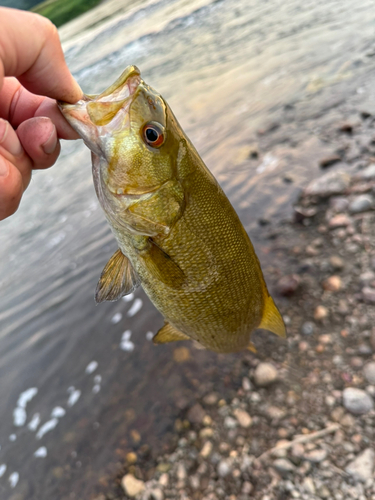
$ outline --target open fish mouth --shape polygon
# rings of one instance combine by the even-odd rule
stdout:
[[[98,135],[102,136],[115,130],[123,123],[124,117],[128,114],[131,103],[141,82],[141,77],[140,70],[135,66],[128,66],[116,81],[102,93],[97,95],[88,95],[84,94],[82,99],[75,104],[71,104],[63,102],[58,102],[58,106],[65,117],[72,126],[79,134],[90,148],[94,152],[98,154],[97,148],[98,144]],[[97,129],[109,125],[107,129]]]

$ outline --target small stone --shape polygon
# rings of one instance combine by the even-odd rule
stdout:
[[[210,441],[206,441],[202,448],[200,452],[200,455],[204,458],[208,458],[210,455],[212,451],[213,447],[212,443]]]
[[[182,463],[179,463],[177,469],[177,479],[180,481],[184,481],[186,478],[187,477],[187,473],[185,467]]]
[[[375,385],[375,361],[370,361],[372,362],[367,363],[363,369],[363,372],[366,378],[369,383]]]
[[[345,264],[342,258],[338,256],[334,255],[330,257],[329,261],[331,266],[336,270],[340,270],[344,268]]]
[[[199,435],[201,439],[211,438],[213,435],[214,434],[213,429],[208,427],[200,430]]]
[[[366,413],[374,408],[374,404],[372,398],[364,391],[360,389],[356,388],[346,388],[343,392],[343,403],[345,408],[352,413],[356,415],[360,415]]]
[[[298,288],[300,284],[300,279],[298,275],[294,274],[290,275],[283,276],[278,282],[277,285],[277,291],[280,295],[285,296],[289,296],[293,295]]]
[[[299,459],[299,460],[303,458],[305,450],[304,451],[304,446],[300,443],[295,443],[292,448],[291,451],[291,456],[294,458]]]
[[[371,164],[366,168],[358,172],[355,177],[357,178],[355,179],[366,180],[370,180],[374,178],[375,178],[375,164]]]
[[[243,390],[247,392],[251,390],[251,384],[250,380],[246,377],[245,376],[242,380],[242,386]]]
[[[335,422],[339,422],[342,418],[345,412],[343,407],[339,406],[338,405],[331,413],[331,419]]]
[[[341,161],[341,157],[340,156],[336,154],[333,154],[331,155],[321,159],[319,162],[320,167],[323,169],[327,168],[335,164],[336,163]]]
[[[310,494],[315,495],[315,485],[313,479],[310,477],[305,477],[302,483],[302,488],[303,488],[305,492]]]
[[[345,197],[331,197],[329,201],[329,205],[332,210],[336,213],[341,213],[346,211],[348,207],[349,203],[349,200]]]
[[[252,492],[253,488],[253,486],[249,481],[245,481],[242,486],[242,493],[246,495],[248,495]]]
[[[295,467],[290,460],[283,458],[278,458],[280,459],[276,459],[273,463],[273,467],[283,476],[285,476],[292,472],[294,472],[295,468]]]
[[[370,284],[374,279],[375,281],[375,274],[373,271],[369,270],[367,271],[366,271],[359,276],[359,281],[360,279],[361,284],[366,285]]]
[[[340,420],[340,424],[344,427],[348,428],[348,429],[352,428],[355,424],[355,420],[353,416],[349,414],[345,414]]]
[[[304,458],[310,462],[315,463],[319,463],[326,459],[327,455],[327,451],[323,449],[316,449],[309,452],[304,455]]]
[[[315,325],[313,322],[307,321],[305,322],[304,322],[301,328],[301,333],[304,335],[311,335],[313,334],[315,329]]]
[[[126,456],[126,460],[128,464],[132,464],[136,463],[137,459],[137,457],[136,453],[132,452],[128,452]]]
[[[327,198],[333,195],[342,193],[349,187],[351,178],[350,179],[350,175],[345,172],[335,171],[337,172],[330,172],[311,182],[304,191],[305,195],[312,196],[316,195],[323,198]]]
[[[239,425],[244,428],[249,428],[252,424],[252,419],[250,415],[244,410],[240,409],[236,409],[233,413],[238,421]]]
[[[164,500],[164,496],[163,491],[159,488],[154,488],[149,491],[149,500]]]
[[[179,347],[175,349],[173,353],[173,357],[174,361],[178,363],[182,363],[188,361],[190,358],[190,352],[188,348],[186,347]]]
[[[374,205],[374,200],[372,196],[367,194],[363,194],[353,199],[349,205],[349,212],[353,214],[364,212],[372,209]]]
[[[369,479],[373,477],[375,454],[374,449],[369,448],[365,450],[360,454],[356,458],[356,459],[349,463],[345,470],[354,480],[359,481],[365,483]]]
[[[204,418],[205,414],[205,412],[199,402],[189,409],[189,410],[187,414],[187,418],[191,423],[196,424],[201,424]]]
[[[218,400],[218,395],[215,393],[209,393],[211,394],[207,394],[203,399],[203,400],[206,405],[211,406],[217,404]]]
[[[159,484],[163,487],[164,487],[168,486],[169,482],[169,477],[167,473],[162,473],[159,479]]]
[[[324,499],[329,498],[331,497],[331,493],[327,487],[323,485],[319,488],[318,493],[318,497]]]
[[[340,277],[333,275],[335,276],[331,276],[325,280],[322,284],[324,290],[329,291],[335,292],[339,291],[342,287],[342,282]]]
[[[368,303],[373,304],[375,303],[375,289],[370,287],[364,287],[362,290],[362,296],[364,301]]]
[[[133,498],[144,491],[145,487],[145,485],[143,481],[137,479],[131,474],[127,474],[121,479],[121,484],[125,492],[129,497]]]
[[[337,229],[337,228],[350,226],[352,223],[352,219],[348,216],[345,214],[337,214],[329,220],[328,224],[330,229]]]
[[[231,468],[227,461],[225,460],[221,460],[218,465],[217,470],[219,476],[221,477],[225,477],[231,472]]]
[[[321,321],[328,317],[329,311],[328,313],[328,309],[324,306],[320,305],[318,306],[317,306],[314,312],[314,319],[318,321]]]
[[[254,380],[256,385],[262,387],[267,386],[275,382],[278,378],[278,372],[276,368],[270,363],[264,362],[266,363],[259,363],[255,370],[254,375]]]

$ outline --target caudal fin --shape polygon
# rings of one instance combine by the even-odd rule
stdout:
[[[265,329],[270,331],[281,337],[286,338],[286,330],[285,325],[280,313],[275,304],[271,296],[268,296],[266,299],[261,322],[258,328]]]

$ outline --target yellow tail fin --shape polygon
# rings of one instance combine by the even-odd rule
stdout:
[[[265,303],[261,322],[258,328],[265,329],[270,331],[281,337],[286,338],[286,329],[282,318],[280,313],[275,304],[271,296],[268,296],[265,301]]]

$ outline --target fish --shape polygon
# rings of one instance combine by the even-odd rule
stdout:
[[[96,194],[118,244],[118,249],[105,266],[98,282],[95,297],[97,302],[112,301],[131,293],[140,285],[164,318],[164,324],[153,337],[153,343],[160,344],[193,339],[206,348],[219,353],[231,353],[245,349],[256,350],[250,339],[254,329],[266,329],[281,337],[286,337],[286,329],[281,315],[268,291],[259,262],[249,237],[232,205],[182,129],[167,102],[159,93],[142,80],[140,70],[135,66],[128,66],[111,86],[98,95],[85,95],[75,104],[59,103],[61,112],[92,152],[92,169]]]

